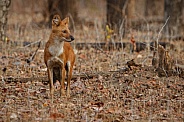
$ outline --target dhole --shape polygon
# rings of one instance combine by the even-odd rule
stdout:
[[[60,91],[61,95],[65,95],[65,88],[64,83],[65,79],[65,75],[67,75],[67,96],[70,97],[70,82],[72,75],[73,66],[75,61],[75,55],[73,50],[69,42],[71,42],[75,39],[74,38],[70,33],[70,30],[68,29],[69,19],[68,17],[63,20],[62,21],[59,15],[54,15],[53,19],[52,20],[52,31],[50,35],[49,39],[45,46],[44,55],[44,61],[47,67],[49,82],[50,88],[50,92],[52,100],[53,101],[54,88],[54,84],[56,81],[56,80],[60,81],[61,87]]]

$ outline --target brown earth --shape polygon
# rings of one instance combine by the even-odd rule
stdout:
[[[28,81],[23,83],[19,82],[6,82],[4,79],[12,77],[13,78],[31,78],[46,77],[46,67],[43,60],[43,55],[44,43],[49,39],[50,29],[40,26],[36,23],[31,21],[31,15],[19,14],[10,10],[8,26],[7,29],[8,43],[0,42],[0,106],[0,121],[42,121],[46,122],[55,121],[76,121],[84,122],[88,121],[93,122],[120,122],[125,121],[142,122],[146,122],[150,121],[155,122],[184,122],[184,79],[182,73],[182,69],[174,68],[173,73],[170,77],[158,77],[157,71],[152,67],[151,62],[153,53],[146,50],[136,53],[137,52],[132,53],[130,47],[126,47],[125,49],[106,51],[103,50],[99,47],[95,49],[91,47],[87,49],[78,50],[76,62],[74,68],[73,75],[80,75],[71,82],[71,98],[60,97],[58,89],[61,86],[57,83],[55,84],[56,90],[54,97],[54,102],[52,105],[49,96],[49,86],[42,83],[41,81],[35,80]],[[86,43],[93,42],[104,42],[105,38],[105,29],[101,26],[105,23],[101,22],[102,25],[93,27],[93,28],[84,25],[80,28],[73,31],[76,40],[72,43],[74,47],[76,42],[82,42]],[[155,26],[154,23],[149,26],[156,30],[150,31],[148,35],[148,30],[143,28],[147,25],[140,25],[140,30],[134,30],[133,27],[126,30],[127,37],[122,39],[116,34],[115,42],[123,41],[124,42],[129,42],[132,32],[135,36],[135,42],[146,42],[149,35],[151,37],[150,42],[154,41],[157,38],[158,32],[163,25],[159,25]],[[176,41],[171,43],[175,46],[171,47],[166,47],[175,63],[179,63],[182,67],[184,64],[184,41]],[[29,63],[27,62],[32,56],[37,48],[36,42],[41,41],[41,46],[36,54],[34,59]],[[137,65],[128,67],[127,62],[133,59]],[[29,46],[25,46],[24,42],[36,43]],[[88,77],[89,74],[95,74],[99,73],[93,77]],[[139,32],[142,28],[143,32]]]
[[[184,79],[176,74],[169,77],[158,77],[156,71],[151,65],[151,58],[146,51],[142,51],[139,53],[130,53],[127,49],[119,51],[106,51],[94,49],[93,48],[86,50],[78,50],[77,58],[73,74],[86,74],[99,73],[96,77],[91,78],[78,76],[75,80],[72,80],[71,87],[71,98],[60,97],[58,90],[60,86],[59,83],[56,83],[56,90],[54,98],[54,102],[52,105],[49,96],[49,86],[39,81],[28,81],[24,83],[18,82],[5,82],[2,78],[13,77],[38,77],[47,76],[45,66],[43,62],[43,45],[39,50],[36,55],[34,60],[29,64],[25,60],[29,59],[36,49],[36,47],[17,48],[16,46],[13,48],[7,48],[6,52],[2,51],[0,55],[1,71],[0,94],[1,92],[0,101],[0,121],[93,121],[97,122],[104,121],[113,121],[117,122],[124,121],[134,121],[138,122],[143,121],[164,122],[177,121],[182,122],[184,119]],[[132,66],[130,70],[125,62],[132,60],[134,58],[136,63],[142,65]],[[176,58],[181,56],[182,57],[184,53],[182,52],[177,54]],[[183,59],[178,59],[178,62],[183,63]]]

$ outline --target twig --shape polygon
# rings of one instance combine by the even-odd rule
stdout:
[[[184,65],[179,64],[175,64],[175,66],[180,68],[183,69],[184,69]]]
[[[27,58],[27,63],[30,63],[34,58],[37,52],[41,45],[41,40],[38,45],[38,47],[31,57],[28,59]]]
[[[28,47],[37,43],[40,43],[42,39],[39,39],[38,41],[31,43],[28,44],[22,47],[16,48],[11,51],[15,51],[19,49],[24,49],[24,48],[28,49],[25,47]],[[23,43],[24,43],[24,42],[23,41]]]
[[[21,47],[21,48],[25,48],[30,46],[31,45],[38,43],[40,43],[42,39],[37,40],[39,41],[34,42],[24,46],[25,47]]]
[[[105,53],[103,49],[102,49],[98,46],[96,46],[96,49],[100,51],[102,51],[100,52],[104,54],[108,57],[111,58],[111,56]]]
[[[71,20],[73,27],[74,35],[75,37],[75,31],[76,33],[75,29],[76,31],[74,20],[71,14],[70,13],[68,14]]]
[[[123,19],[120,26],[119,33],[120,37],[120,41],[122,45],[122,49],[123,51],[123,46],[122,37],[124,33],[125,29],[123,29],[123,25],[125,21],[125,19]]]
[[[71,14],[70,13],[68,14],[71,20],[73,27],[73,33],[75,39],[76,30],[74,20]],[[74,49],[76,49],[76,41],[74,41]]]
[[[158,49],[158,41],[160,37],[160,35],[163,29],[166,25],[170,17],[170,15],[166,20],[165,24],[164,24],[158,34],[156,42],[157,44],[156,43],[157,47],[157,51]]]
[[[1,76],[2,82],[4,85],[5,83],[5,81],[3,76]]]
[[[166,70],[163,68],[162,69],[164,72],[166,76],[167,78],[168,76]]]
[[[147,44],[144,45],[147,45],[148,49],[148,55],[150,51],[150,40],[149,35],[150,29],[149,22],[147,21],[148,20],[138,14],[135,15],[139,17],[137,18],[142,18],[145,22],[147,26],[147,28],[148,34],[147,32],[148,39]]]
[[[17,78],[13,77],[0,78],[0,81],[4,80],[6,82],[18,82],[25,83],[29,81],[37,81],[44,82],[48,82],[48,77],[46,76],[42,76],[44,77],[24,77],[20,78],[22,77]],[[78,78],[78,77],[83,78],[87,78],[88,80],[94,77],[98,77],[100,75],[98,74],[108,76],[110,74],[112,74],[112,72],[107,72],[101,73],[103,72],[98,72],[96,73],[89,73],[75,74],[72,76],[72,80],[74,80]]]

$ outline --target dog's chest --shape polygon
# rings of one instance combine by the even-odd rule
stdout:
[[[60,56],[63,52],[63,43],[56,43],[54,44],[49,47],[49,52],[53,57],[57,56],[56,57]]]
[[[52,67],[59,64],[60,65],[64,64],[63,63],[63,59],[60,59],[59,57],[62,53],[63,55],[63,44],[61,43],[57,44],[59,43],[54,44],[50,45],[48,49],[50,54],[52,55],[47,61],[47,65],[50,67]]]

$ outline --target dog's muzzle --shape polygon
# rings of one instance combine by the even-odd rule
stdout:
[[[75,39],[71,34],[70,37],[71,41],[73,41]]]
[[[71,38],[68,39],[63,37],[63,40],[67,42],[71,42],[75,39],[72,35],[68,36]]]

